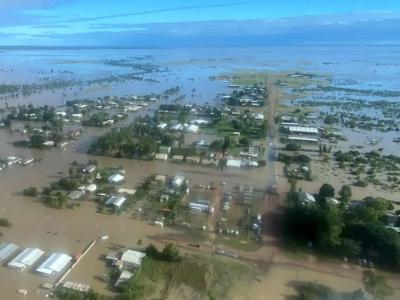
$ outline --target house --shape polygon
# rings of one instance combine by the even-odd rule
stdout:
[[[120,188],[118,191],[118,193],[123,194],[131,195],[135,195],[136,191],[135,189],[130,189]]]
[[[72,257],[66,254],[62,253],[52,253],[35,271],[42,275],[47,277],[51,277],[55,275],[60,273],[71,261]]]
[[[177,175],[173,178],[171,185],[172,185],[172,187],[176,188],[180,187],[184,183],[185,177]]]
[[[128,271],[124,270],[125,271],[122,271],[118,279],[115,284],[116,287],[118,287],[122,284],[126,282],[132,278],[133,275],[134,274]]]
[[[116,174],[112,174],[114,175],[109,176],[108,181],[109,183],[118,184],[122,183],[124,181],[125,177],[122,175],[118,173]]]
[[[75,191],[71,191],[73,192],[69,193],[68,198],[71,200],[78,200],[83,197],[84,193],[81,191],[77,190]]]
[[[81,133],[81,129],[77,128],[73,129],[71,129],[68,133],[70,137],[78,137]]]
[[[72,119],[79,119],[83,118],[83,114],[79,113],[76,113],[71,115]]]
[[[23,271],[24,269],[33,265],[45,252],[40,249],[36,248],[27,248],[24,250],[12,260],[8,263],[8,267],[15,269],[19,271]]]
[[[104,126],[109,126],[113,124],[115,122],[113,121],[115,120],[109,119],[102,122],[103,127]]]
[[[171,151],[171,147],[167,146],[160,146],[159,149],[159,153],[165,154],[169,154]]]
[[[288,139],[290,141],[296,142],[313,143],[319,143],[320,140],[317,138],[310,137],[298,136],[289,136]]]
[[[195,125],[196,124],[192,124],[188,126],[187,125],[186,130],[187,132],[196,133],[199,131],[199,126]]]
[[[96,165],[89,164],[87,165],[82,168],[82,172],[85,173],[92,173],[97,169]]]
[[[288,126],[287,128],[290,134],[296,134],[313,135],[318,135],[319,133],[318,128],[316,127],[297,126]]]
[[[155,159],[160,160],[166,161],[168,158],[168,154],[161,153],[157,153],[155,156]]]
[[[161,123],[156,126],[161,129],[165,129],[168,125],[167,123]]]
[[[116,208],[121,208],[121,207],[125,202],[127,200],[126,197],[116,195],[112,195],[114,196],[109,197],[105,203],[105,205],[110,206],[114,206]]]
[[[186,157],[186,161],[187,163],[191,163],[198,164],[200,162],[200,158],[197,156],[188,156]]]
[[[89,184],[86,186],[85,186],[84,190],[88,192],[95,192],[97,189],[97,185],[92,183],[90,184]]]
[[[191,122],[192,124],[201,125],[205,125],[209,123],[209,121],[202,119],[196,119]]]
[[[201,140],[196,143],[196,148],[201,149],[208,149],[210,147],[210,143],[208,141],[204,140]]]
[[[1,243],[0,246],[0,262],[2,262],[11,256],[19,247],[16,245],[12,243]]]
[[[88,292],[90,290],[90,286],[88,285],[75,282],[70,281],[66,281],[63,285],[63,288],[69,289],[77,291],[84,293]]]
[[[126,270],[138,268],[141,266],[142,260],[146,255],[147,254],[138,251],[130,250],[129,249],[124,252],[123,253],[121,257],[122,267],[125,271]]]
[[[155,181],[160,182],[164,184],[166,180],[166,176],[161,174],[157,174],[155,178]]]
[[[203,213],[208,213],[210,212],[209,201],[205,200],[194,200],[196,201],[192,201],[189,203],[189,207],[191,210]]]
[[[214,165],[215,167],[218,163],[217,161],[210,159],[202,159],[201,164],[204,165],[209,166]]]
[[[255,120],[264,120],[264,115],[260,113],[256,113],[258,114],[254,114],[253,116]]]
[[[170,128],[170,130],[175,131],[179,131],[183,130],[184,126],[181,124],[174,124],[176,125],[172,125]]]
[[[240,168],[242,164],[242,161],[238,159],[228,159],[226,163],[226,166],[229,167]]]
[[[172,155],[172,160],[178,162],[182,162],[184,158],[184,156],[182,155],[174,155],[173,157]]]
[[[315,203],[316,201],[314,196],[313,195],[306,192],[299,192],[297,193],[299,201],[304,204],[308,204]]]
[[[394,227],[398,226],[400,221],[400,216],[396,214],[391,212],[386,212],[384,216],[386,224],[389,226]]]
[[[43,146],[47,148],[50,148],[55,146],[55,142],[50,140],[43,142]]]
[[[160,196],[160,202],[169,201],[169,195],[166,195],[164,194]]]

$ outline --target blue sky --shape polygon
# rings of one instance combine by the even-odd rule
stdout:
[[[113,46],[170,46],[174,45],[243,44],[339,43],[379,43],[400,44],[400,0],[273,0],[213,0],[154,0],[150,1],[122,0],[0,0],[0,45],[44,45]]]

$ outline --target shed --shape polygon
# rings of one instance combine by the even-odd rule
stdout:
[[[55,274],[59,273],[69,264],[72,259],[72,257],[66,254],[62,253],[52,253],[36,270],[37,272],[42,275],[48,277],[54,276]]]
[[[116,287],[118,287],[123,283],[131,279],[133,275],[134,274],[128,271],[124,270],[125,271],[122,271],[118,279],[115,284]]]
[[[121,196],[114,195],[109,198],[108,199],[105,204],[108,206],[113,206],[117,208],[119,208],[123,205],[126,200],[126,198],[122,196]]]
[[[166,161],[168,158],[168,154],[164,153],[166,154],[162,153],[158,153],[155,155],[155,159],[160,160]]]
[[[118,173],[116,174],[110,175],[108,179],[109,183],[113,183],[115,184],[122,183],[124,181],[125,177],[122,175]]]
[[[19,247],[16,245],[12,243],[1,243],[0,246],[0,262],[2,262],[11,256]]]
[[[146,255],[147,254],[137,251],[127,249],[122,255],[121,260],[123,264],[123,268],[126,270],[127,269],[137,268],[141,266],[142,260]]]
[[[68,198],[71,200],[79,200],[82,196],[83,198],[84,193],[81,191],[75,190],[77,191],[71,191],[73,192],[69,193]]]
[[[180,187],[183,183],[185,179],[185,177],[181,176],[177,176],[179,175],[175,176],[174,177],[172,181],[172,186],[176,188],[176,187]]]
[[[27,248],[24,250],[11,261],[8,263],[8,267],[15,269],[19,271],[23,271],[24,269],[33,265],[44,253],[45,252],[40,249],[36,248]]]
[[[231,167],[240,168],[242,164],[242,161],[237,159],[228,159],[226,163],[227,168],[228,167]]]

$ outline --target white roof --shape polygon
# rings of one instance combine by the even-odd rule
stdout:
[[[119,286],[120,284],[125,282],[132,278],[133,274],[130,272],[125,270],[121,272],[120,276],[115,284],[115,286]]]
[[[161,153],[157,153],[155,156],[155,159],[162,160],[167,160],[168,158],[168,154]]]
[[[47,276],[51,276],[63,270],[72,259],[72,257],[66,254],[62,253],[52,253],[36,270],[36,271],[42,274]]]
[[[315,142],[319,142],[319,139],[317,138],[306,137],[298,136],[289,136],[288,139],[294,141],[300,141]]]
[[[227,167],[241,167],[242,162],[240,161],[242,160],[232,159],[228,159],[226,163]]]
[[[97,190],[97,185],[92,183],[92,184],[87,185],[85,188],[86,191],[93,192]]]
[[[196,119],[194,120],[190,123],[197,124],[208,124],[209,122],[209,121],[202,119]]]
[[[299,199],[300,201],[304,203],[304,202],[309,203],[315,203],[316,201],[314,196],[313,195],[306,192],[300,192],[298,193]]]
[[[5,260],[6,259],[19,248],[18,246],[12,243],[1,243],[0,246],[0,262]]]
[[[183,129],[183,125],[181,124],[177,124],[172,126],[169,128],[172,130],[182,130]]]
[[[133,195],[137,192],[135,191],[137,190],[133,189],[120,188],[118,191],[118,193],[123,193],[131,195]]]
[[[309,133],[318,134],[318,128],[314,127],[295,126],[289,126],[289,131],[292,132]]]
[[[182,185],[183,182],[185,178],[182,176],[175,176],[173,179],[172,183],[174,186],[178,186]]]
[[[131,250],[127,250],[122,254],[121,261],[124,263],[133,264],[139,266],[141,265],[142,259],[142,258],[146,256],[146,254],[138,251]]]
[[[187,127],[187,131],[195,133],[196,132],[199,130],[199,126],[192,124]]]
[[[105,204],[108,205],[112,205],[119,208],[119,207],[123,206],[122,205],[126,200],[126,198],[122,196],[118,196],[114,195],[115,196],[112,196],[107,200]]]
[[[167,127],[169,125],[165,123],[159,123],[161,124],[157,125],[158,128],[163,129]]]
[[[35,248],[27,248],[24,250],[16,257],[10,262],[8,264],[9,267],[23,270],[23,269],[32,265],[45,253],[41,249]]]
[[[109,182],[114,183],[118,183],[123,181],[124,180],[124,176],[120,174],[115,174],[111,175],[108,179]]]

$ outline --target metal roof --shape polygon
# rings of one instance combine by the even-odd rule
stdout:
[[[43,275],[47,276],[51,276],[59,272],[66,267],[68,263],[72,260],[72,257],[66,254],[62,253],[52,253],[36,270],[37,272],[42,274]]]
[[[0,246],[0,262],[6,260],[9,256],[10,258],[11,254],[15,252],[19,247],[16,245],[12,243],[1,243]]]
[[[21,270],[21,271],[27,267],[31,266],[45,253],[43,250],[36,248],[27,248],[24,250],[10,262],[8,264],[9,267],[14,268]]]
[[[127,250],[122,254],[121,261],[124,263],[133,264],[139,266],[141,265],[142,257],[143,259],[146,255],[147,254],[137,251],[131,250]]]
[[[314,127],[295,126],[294,126],[289,126],[289,131],[292,132],[296,132],[309,133],[318,134],[318,128]]]

